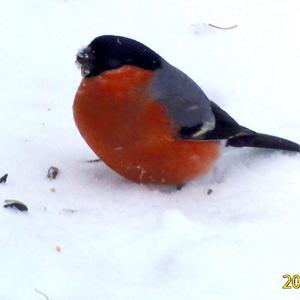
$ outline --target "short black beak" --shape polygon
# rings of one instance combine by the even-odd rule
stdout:
[[[76,57],[76,63],[81,69],[81,73],[83,77],[88,77],[91,72],[93,57],[93,55],[91,50],[89,47],[85,47],[79,51]]]
[[[80,64],[84,64],[88,63],[91,53],[91,51],[89,47],[87,47],[82,49],[78,52],[76,60],[76,62]]]

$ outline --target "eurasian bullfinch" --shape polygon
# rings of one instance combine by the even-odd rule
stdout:
[[[206,173],[213,165],[220,152],[220,141],[225,140],[227,146],[240,147],[254,147],[284,150],[300,152],[300,145],[279,137],[258,133],[240,125],[214,102],[208,99],[200,87],[184,73],[170,64],[158,54],[138,41],[120,36],[104,35],[96,38],[86,47],[79,51],[77,55],[77,62],[81,68],[82,80],[75,97],[73,109],[76,124],[82,136],[98,157],[102,160],[112,169],[121,175],[135,182],[180,185]]]

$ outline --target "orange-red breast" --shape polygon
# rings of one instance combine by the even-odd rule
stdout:
[[[213,165],[218,156],[220,149],[220,140],[226,140],[226,146],[241,147],[245,146],[287,150],[300,152],[300,145],[278,137],[257,133],[240,125],[216,104],[208,99],[199,86],[185,74],[167,62],[155,52],[141,43],[131,39],[119,36],[104,35],[96,38],[85,48],[78,52],[77,62],[80,66],[83,78],[76,94],[73,106],[75,122],[82,136],[94,152],[112,169],[126,178],[137,182],[181,185],[190,180],[207,172]]]

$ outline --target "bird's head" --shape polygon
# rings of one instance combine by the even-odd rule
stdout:
[[[160,68],[162,63],[162,59],[159,55],[149,48],[141,43],[131,39],[119,36],[107,35],[96,37],[87,47],[80,50],[77,55],[76,62],[79,66],[83,77],[91,77],[96,76],[105,71],[119,68],[125,65],[131,65],[146,69],[147,70],[155,70]]]

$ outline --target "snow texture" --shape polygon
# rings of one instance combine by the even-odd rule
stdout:
[[[6,199],[16,199],[25,203],[29,209],[28,214],[0,207],[0,300],[40,300],[46,298],[35,289],[46,294],[50,300],[104,300],[166,300],[299,299],[299,289],[284,290],[282,274],[300,274],[300,187],[300,155],[271,151],[244,149],[227,149],[210,174],[190,183],[180,191],[131,183],[114,173],[102,163],[85,163],[96,158],[80,136],[72,118],[72,102],[81,77],[74,63],[76,52],[98,35],[109,34],[123,35],[141,41],[159,53],[168,61],[185,72],[201,86],[210,99],[215,101],[242,124],[257,131],[278,135],[299,142],[300,79],[299,0],[236,0],[116,1],[76,0],[28,1],[12,0],[1,3],[0,21],[1,51],[0,61],[1,91],[1,107],[0,176],[9,173],[7,183],[0,183],[0,202]],[[56,166],[61,171],[54,181],[46,177],[49,166]],[[222,26],[239,25],[233,30],[218,30],[206,24]]]

